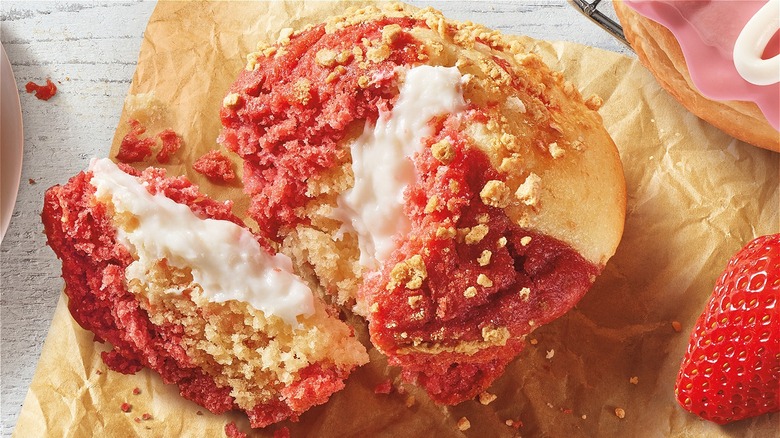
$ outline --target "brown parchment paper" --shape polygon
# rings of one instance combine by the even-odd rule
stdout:
[[[601,114],[620,151],[625,170],[628,196],[627,220],[621,245],[601,276],[579,305],[555,322],[538,329],[528,338],[534,340],[489,391],[499,397],[486,407],[474,400],[452,407],[437,407],[413,387],[403,385],[404,394],[374,395],[374,386],[398,374],[372,349],[372,362],[354,373],[343,391],[334,395],[328,403],[304,413],[299,423],[283,423],[249,435],[270,436],[278,427],[288,426],[293,437],[409,436],[451,436],[638,437],[775,436],[780,429],[778,413],[721,427],[700,420],[678,408],[673,395],[674,379],[692,327],[728,258],[754,236],[780,232],[780,155],[740,143],[693,116],[674,101],[636,61],[617,54],[570,43],[537,42],[536,49],[553,68],[561,70],[587,94],[596,93],[605,100]],[[140,118],[151,134],[170,127],[182,136],[185,145],[168,167],[172,173],[187,175],[219,199],[234,199],[240,211],[247,205],[239,186],[215,186],[191,170],[190,163],[216,145],[219,127],[218,110],[227,88],[244,64],[244,56],[261,39],[274,41],[281,27],[297,28],[344,10],[345,2],[193,3],[159,3],[149,21],[130,92],[110,154],[114,156],[130,117]],[[178,396],[177,390],[146,370],[128,377],[108,370],[98,355],[106,347],[93,343],[93,337],[72,321],[61,298],[35,374],[13,436],[114,437],[137,436],[172,437],[223,436],[225,423],[235,420],[240,429],[249,431],[248,422],[238,413],[216,416]],[[460,417],[467,417],[472,427],[462,433],[455,425]],[[133,405],[129,414],[119,409],[123,401]],[[520,428],[507,427],[506,420],[523,422]],[[617,407],[626,410],[623,420],[614,415]],[[683,331],[675,332],[671,321],[680,321]],[[133,421],[145,413],[153,415],[151,420]],[[365,330],[358,326],[359,335],[366,339]]]

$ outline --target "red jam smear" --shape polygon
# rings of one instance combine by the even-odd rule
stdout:
[[[381,40],[381,30],[387,24],[398,24],[404,29],[425,24],[408,18],[386,18],[326,34],[322,25],[292,37],[281,55],[258,58],[258,68],[252,71],[243,71],[228,92],[240,95],[236,105],[223,107],[220,113],[224,129],[219,141],[244,159],[244,189],[253,199],[248,213],[258,222],[260,230],[269,238],[276,238],[281,226],[291,227],[304,220],[294,212],[307,203],[307,182],[348,159],[349,151],[340,143],[353,128],[362,128],[364,120],[375,121],[381,108],[386,108],[397,95],[393,70],[400,65],[419,63],[420,45],[405,33],[393,41],[390,57],[378,63],[370,63],[368,70],[360,69],[352,54],[343,66],[343,72],[334,80],[326,80],[336,67],[323,67],[315,61],[316,53],[324,48],[339,53],[361,45],[362,38]],[[311,85],[308,99],[302,101],[295,87],[307,79]],[[371,84],[364,89],[357,85],[360,76],[371,78]]]
[[[25,87],[27,93],[35,93],[35,97],[41,100],[47,101],[57,93],[57,87],[51,80],[47,78],[45,85],[39,85],[31,81],[26,84]]]
[[[66,185],[51,187],[45,195],[42,217],[49,245],[62,261],[68,306],[73,317],[83,328],[94,332],[96,341],[111,343],[112,349],[102,354],[103,361],[114,371],[129,374],[147,367],[159,373],[164,383],[178,385],[182,396],[217,414],[238,408],[230,394],[230,387],[218,387],[214,379],[192,364],[181,344],[184,326],[170,323],[160,326],[152,324],[147,313],[125,286],[125,269],[133,260],[126,248],[117,241],[116,230],[104,204],[94,202],[95,187],[90,184],[91,172],[83,172],[72,178]],[[322,369],[315,364],[301,372],[301,378],[283,390],[290,397],[297,397],[293,403],[275,402],[259,405],[247,412],[252,427],[260,427],[289,418],[296,419],[299,412],[324,401],[334,391],[342,388],[345,375],[340,371]],[[206,198],[186,178],[166,178],[163,170],[150,168],[141,173],[123,165],[122,170],[139,177],[151,194],[161,193],[178,203],[187,205],[199,217],[231,221],[243,227],[243,222],[232,214],[232,205]],[[268,251],[268,242],[261,242]]]

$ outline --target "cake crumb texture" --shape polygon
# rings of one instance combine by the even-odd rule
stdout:
[[[145,281],[127,280],[124,270],[139,257],[117,239],[118,230],[131,231],[137,217],[114,213],[110,199],[96,199],[94,186],[90,184],[91,172],[81,172],[63,186],[54,186],[46,192],[42,216],[49,244],[62,261],[68,306],[73,317],[82,327],[93,332],[97,341],[110,343],[111,350],[102,354],[104,362],[115,371],[132,374],[146,366],[160,374],[164,383],[178,385],[181,395],[215,413],[238,409],[246,412],[253,427],[261,427],[286,419],[294,420],[312,406],[324,403],[335,392],[343,388],[344,380],[355,367],[367,362],[367,354],[346,324],[331,316],[325,305],[316,301],[314,315],[299,318],[299,326],[292,327],[276,316],[269,316],[243,302],[231,301],[216,303],[203,299],[201,286],[194,282],[189,269],[169,266],[164,260],[150,260],[143,266]],[[137,176],[151,194],[160,194],[189,207],[198,217],[229,221],[244,227],[243,222],[231,213],[231,203],[211,200],[183,177],[166,178],[163,170],[150,168],[142,172],[121,165],[124,171]],[[261,246],[271,252],[270,244],[260,239]]]

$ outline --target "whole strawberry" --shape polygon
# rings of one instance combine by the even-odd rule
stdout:
[[[778,298],[780,294],[780,234],[758,237],[734,255],[716,284],[713,294],[695,326],[676,382],[675,391],[678,402],[687,410],[708,420],[721,424],[780,410],[780,314],[778,310]]]

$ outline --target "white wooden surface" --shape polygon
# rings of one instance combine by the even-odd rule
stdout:
[[[46,245],[39,216],[44,192],[49,186],[66,182],[68,178],[87,166],[90,156],[106,156],[129,87],[146,24],[154,8],[155,3],[134,1],[66,2],[0,1],[1,38],[13,68],[21,98],[25,134],[24,159],[20,189],[10,227],[0,249],[0,367],[2,436],[10,436],[36,365],[62,285],[59,262]],[[523,34],[542,39],[573,41],[628,54],[627,49],[584,17],[564,0],[485,1],[411,2],[417,6],[432,5],[454,19],[469,20],[512,34]],[[40,101],[23,91],[27,81],[44,82],[48,76],[59,86],[58,94],[48,102]]]

